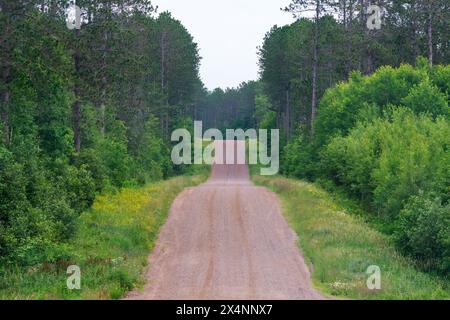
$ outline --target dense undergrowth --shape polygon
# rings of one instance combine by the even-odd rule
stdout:
[[[283,149],[282,172],[287,175],[319,182],[328,189],[344,192],[351,199],[356,200],[366,208],[366,213],[371,220],[377,220],[378,228],[391,237],[401,252],[413,258],[423,270],[448,275],[450,271],[450,112],[449,104],[450,66],[435,66],[431,68],[420,58],[417,67],[403,65],[399,68],[383,67],[370,76],[365,77],[354,73],[349,80],[329,89],[321,100],[315,125],[313,138],[307,134],[300,134]]]
[[[97,194],[125,187],[138,187],[183,173],[182,169],[173,166],[170,156],[170,132],[175,128],[192,127],[192,109],[203,95],[203,86],[199,77],[199,62],[198,49],[191,36],[184,26],[167,12],[157,15],[149,0],[119,1],[82,1],[77,3],[83,14],[81,30],[68,30],[66,22],[66,10],[73,1],[27,1],[7,0],[0,3],[0,146],[0,267],[31,267],[45,262],[52,263],[65,258],[67,244],[77,232],[78,217],[92,205]],[[163,34],[174,41],[163,48],[160,39]],[[167,60],[166,64],[156,63],[162,50]]]
[[[157,240],[160,228],[165,221],[171,204],[179,192],[187,187],[197,185],[206,179],[208,172],[203,166],[190,173],[196,175],[186,175],[159,182],[149,184],[144,187],[123,188],[119,191],[110,191],[97,196],[92,207],[76,219],[76,232],[74,238],[64,243],[63,254],[54,260],[36,264],[30,267],[14,266],[0,266],[0,299],[118,299],[132,289],[143,284],[143,271],[147,263],[148,255]],[[69,290],[66,282],[68,278],[67,269],[69,265],[78,265],[81,271],[81,290]]]

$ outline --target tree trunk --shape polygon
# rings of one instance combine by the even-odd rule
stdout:
[[[354,16],[354,4],[352,0],[350,2],[349,12],[348,17],[349,15],[349,20],[348,25],[350,31],[352,28]]]
[[[374,58],[373,51],[371,48],[370,42],[372,41],[370,31],[366,26],[367,20],[366,21],[367,14],[367,10],[369,6],[369,2],[366,0],[360,0],[360,15],[361,31],[365,35],[362,48],[362,58],[361,69],[360,69],[363,73],[367,75],[371,74],[374,70]]]
[[[81,149],[81,103],[80,98],[81,92],[79,80],[80,72],[80,68],[81,56],[80,51],[78,47],[79,43],[76,43],[76,47],[74,55],[74,59],[76,78],[74,87],[75,101],[72,110],[73,127],[74,135],[74,141],[75,150],[78,154]],[[80,30],[76,29],[75,33],[76,37],[76,42],[80,41],[79,40],[80,34]]]
[[[427,33],[428,47],[428,57],[430,66],[434,65],[433,64],[433,1],[429,0],[428,7],[428,29]]]
[[[417,37],[417,27],[416,23],[413,23],[412,30],[412,40],[413,58],[415,64],[415,60],[416,61],[419,54],[419,51]]]
[[[320,8],[320,1],[318,0],[316,2],[316,9],[315,20],[314,35],[313,54],[312,87],[312,91],[311,114],[311,133],[314,134],[314,129],[313,127],[316,116],[317,110],[317,93],[318,61],[318,52],[319,30]]]
[[[12,71],[11,68],[11,45],[6,40],[11,34],[11,28],[10,24],[11,22],[9,18],[11,8],[5,6],[3,9],[6,16],[5,26],[3,30],[1,30],[0,44],[3,45],[0,47],[2,51],[0,57],[2,60],[0,66],[2,71],[1,78],[2,89],[0,92],[0,119],[2,124],[2,128],[3,134],[2,140],[6,145],[10,145],[10,131],[9,112],[10,96],[11,94],[9,90],[10,76]]]
[[[51,1],[50,5],[49,3],[48,15],[52,17],[52,18],[56,18],[58,14],[58,5],[57,1]]]
[[[347,53],[348,55],[346,61],[346,76],[348,76],[352,70],[353,70],[355,65],[355,61],[353,59],[354,44],[353,35],[353,27],[354,11],[353,2],[354,1],[350,0],[349,5],[347,16],[348,21],[346,26],[346,41]]]
[[[102,90],[100,100],[100,130],[103,137],[105,136],[106,126],[106,106],[107,84],[107,78],[106,74],[107,66],[107,55],[108,47],[107,43],[108,39],[108,34],[106,29],[103,32],[102,65],[102,73],[103,73],[101,82],[102,84]]]
[[[165,76],[166,69],[165,71],[166,57],[166,40],[167,34],[164,30],[161,34],[160,42],[161,52],[161,72],[160,76],[161,94],[164,96],[166,90],[165,89],[166,85]],[[162,107],[161,112],[160,118],[161,116],[161,130],[164,138],[166,138],[166,131],[167,125],[166,123],[167,119],[166,110],[168,103],[167,99]]]
[[[366,1],[364,0],[359,0],[359,11],[360,9],[359,15],[361,26],[365,26],[366,24],[365,18],[366,16],[366,9],[367,9],[366,5]]]
[[[281,131],[281,119],[282,115],[280,110],[277,110],[276,119],[276,128],[280,129]]]
[[[418,38],[417,39],[418,33],[418,6],[417,1],[414,1],[412,5],[411,22],[411,31],[413,55],[413,59],[412,63],[415,63],[419,55]]]
[[[347,2],[348,1],[344,0],[342,2],[343,21],[344,29],[346,32],[348,28],[347,13]]]
[[[164,136],[164,117],[161,111],[160,118],[160,129],[163,136]]]
[[[8,111],[9,107],[10,95],[10,93],[7,88],[4,93],[2,95],[0,103],[0,116],[2,123],[3,138],[3,142],[7,145],[9,145],[10,141],[10,132]]]
[[[369,75],[373,73],[375,69],[374,64],[374,60],[373,51],[371,48],[369,43],[367,44],[366,53],[366,67],[365,74]]]
[[[290,89],[286,90],[286,105],[285,122],[285,126],[284,124],[285,130],[285,135],[286,143],[289,141],[290,137],[290,101],[289,90]]]
[[[166,43],[166,38],[167,34],[166,32],[162,32],[161,37],[161,44],[160,42],[161,50],[161,91],[164,95],[165,87],[165,63],[166,47],[165,49]]]
[[[364,40],[363,38],[362,43],[358,43],[359,50],[358,50],[360,55],[358,71],[364,72],[364,64],[365,60],[366,48],[365,44],[367,41],[365,30],[366,26],[365,15],[365,11],[364,0],[360,0],[358,1],[359,5],[359,28],[358,32],[361,32],[364,36]]]
[[[80,100],[77,99],[74,104],[73,107],[72,114],[73,112],[74,138],[74,142],[75,150],[78,154],[79,153],[81,149],[81,104]]]
[[[166,117],[166,121],[164,131],[164,133],[166,137],[166,139],[169,139],[169,112],[167,112]]]

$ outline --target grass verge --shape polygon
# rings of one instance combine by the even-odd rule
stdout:
[[[297,180],[280,177],[265,177],[253,175],[253,179],[256,184],[267,187],[279,194],[285,216],[291,227],[299,236],[299,245],[306,259],[313,269],[313,283],[320,290],[326,294],[340,298],[363,299],[450,299],[450,284],[446,280],[433,275],[418,271],[414,266],[413,262],[398,253],[388,237],[373,228],[359,216],[351,215],[334,201],[331,195],[315,185]],[[381,290],[368,290],[367,285],[367,268],[372,265],[380,266],[381,272]]]
[[[147,263],[147,258],[157,239],[160,227],[164,224],[171,204],[177,195],[186,187],[197,185],[206,180],[209,171],[203,168],[195,171],[193,176],[182,176],[148,185],[144,187],[124,189],[116,193],[111,193],[98,196],[92,208],[80,216],[77,236],[67,245],[68,259],[54,264],[45,263],[27,269],[19,268],[0,268],[0,299],[118,299],[122,297],[129,291],[144,284],[142,275]],[[81,270],[81,290],[68,290],[66,282],[68,277],[66,270],[69,265],[78,265]]]

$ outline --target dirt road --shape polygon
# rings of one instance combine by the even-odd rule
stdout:
[[[162,229],[156,248],[149,258],[148,283],[143,292],[132,292],[127,299],[192,299],[196,300],[217,299],[317,299],[323,298],[318,292],[311,288],[310,273],[296,245],[296,237],[282,216],[277,196],[264,188],[254,186],[250,181],[247,165],[214,165],[208,182],[198,187],[185,190],[173,203],[167,223]]]

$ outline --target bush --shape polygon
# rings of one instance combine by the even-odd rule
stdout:
[[[431,82],[439,88],[441,92],[446,93],[450,100],[450,65],[437,65],[432,68],[430,76]]]
[[[158,126],[159,124],[156,118],[151,118],[145,125],[145,129],[140,138],[140,143],[136,148],[134,156],[136,160],[136,171],[134,175],[140,183],[144,184],[150,182],[159,180],[169,175],[169,168],[170,164],[169,151],[164,144],[163,140],[158,132]]]
[[[327,171],[336,180],[344,184],[348,182],[345,176],[337,176],[326,167],[320,165],[321,154],[329,143],[336,137],[346,137],[359,124],[367,125],[378,119],[387,117],[396,106],[402,106],[418,114],[426,113],[436,118],[449,116],[448,95],[448,77],[450,66],[436,66],[431,69],[426,65],[415,68],[409,65],[403,65],[398,68],[382,67],[373,74],[365,77],[357,72],[353,73],[348,82],[342,82],[326,91],[319,104],[317,117],[314,124],[314,138],[312,142],[301,138],[292,141],[284,151],[285,171],[298,177],[312,179],[323,178],[323,170]],[[361,182],[357,182],[349,187],[353,189],[366,188]],[[355,168],[353,174],[358,174],[361,168]],[[366,137],[366,144],[372,137]],[[352,166],[349,162],[346,166]]]
[[[441,199],[421,194],[422,195],[411,197],[408,203],[399,215],[398,224],[395,234],[396,243],[403,252],[421,261],[422,265],[425,269],[437,269],[446,273],[450,272],[450,204],[443,205]]]
[[[98,151],[92,148],[88,148],[81,151],[80,154],[74,156],[74,163],[78,166],[86,168],[89,172],[93,180],[94,186],[97,192],[102,190],[106,186],[110,184],[109,179],[108,173],[108,169],[105,164],[102,160],[101,155]]]
[[[439,88],[433,85],[427,79],[411,89],[407,97],[402,99],[402,105],[412,110],[418,114],[422,113],[426,113],[431,114],[434,118],[440,115],[449,116],[449,108],[447,95],[439,90]]]
[[[318,115],[315,124],[316,140],[319,146],[325,145],[333,136],[338,135],[345,136],[357,123],[360,110],[365,108],[369,105],[376,106],[379,117],[389,105],[400,105],[403,98],[407,97],[411,89],[422,81],[427,78],[427,74],[422,70],[418,70],[409,65],[403,65],[397,69],[390,67],[383,67],[379,69],[371,76],[365,77],[358,73],[353,73],[348,82],[343,82],[327,91],[321,101],[318,108]]]
[[[399,110],[393,117],[392,122],[385,121],[380,123],[380,138],[382,142],[379,165],[372,173],[375,188],[374,193],[374,206],[387,216],[397,215],[411,195],[417,195],[420,191],[437,192],[444,189],[449,177],[447,169],[448,165],[445,161],[449,159],[450,126],[448,120],[440,118],[435,122],[428,116],[417,117]]]
[[[24,212],[29,212],[30,204],[26,197],[25,182],[26,180],[21,166],[13,161],[12,154],[4,148],[0,146],[0,233],[0,260],[6,260],[14,249],[19,241],[18,234],[13,228],[19,218],[25,219]],[[26,225],[31,224],[27,221]]]
[[[26,165],[16,162],[12,153],[1,147],[0,149],[0,261],[6,263],[17,263],[21,265],[31,265],[49,259],[48,252],[55,252],[60,243],[74,235],[76,215],[74,210],[69,207],[64,191],[57,188],[50,178],[51,174],[34,158],[34,154],[30,154],[29,161]]]
[[[120,142],[109,139],[99,138],[94,147],[85,149],[75,158],[75,162],[78,167],[87,169],[92,176],[96,190],[98,191],[102,190],[105,186],[111,185],[115,187],[122,187],[127,180],[132,178],[132,174],[135,164],[129,154],[128,154],[126,145]]]
[[[371,174],[379,161],[378,159],[380,146],[378,126],[374,125],[366,127],[362,124],[354,129],[348,137],[337,137],[329,143],[321,154],[320,168],[322,177],[332,179],[336,184],[346,186],[348,191],[353,195],[364,201],[371,201],[372,194],[374,187],[371,178]]]
[[[398,68],[382,67],[370,76],[364,77],[358,73],[353,73],[348,82],[341,83],[327,91],[319,104],[318,113],[314,126],[315,132],[313,141],[307,141],[301,136],[291,142],[284,150],[282,166],[284,173],[302,178],[330,181],[351,196],[356,197],[378,215],[377,223],[385,232],[397,234],[401,247],[430,268],[442,270],[448,267],[448,237],[432,238],[432,232],[448,232],[441,224],[443,218],[435,223],[432,219],[439,210],[447,212],[450,199],[450,112],[448,101],[450,86],[450,66],[429,66],[424,59],[419,59],[417,68],[405,64]],[[443,210],[438,209],[438,204],[420,203],[419,200],[427,201],[422,194],[432,194],[441,200]],[[433,226],[425,226],[425,216],[430,216]],[[411,212],[416,205],[421,211],[414,216]],[[407,233],[408,226],[416,231],[416,236]]]
[[[281,172],[286,175],[305,179],[312,179],[315,175],[316,168],[315,167],[315,163],[312,158],[314,154],[313,151],[313,145],[305,142],[304,136],[299,135],[296,139],[292,141],[284,147],[283,152],[281,164]]]
[[[424,198],[423,194],[434,194],[443,205],[448,204],[450,173],[450,128],[448,119],[439,118],[435,121],[428,115],[414,115],[410,110],[396,107],[386,119],[380,119],[368,124],[360,124],[346,137],[334,137],[321,153],[320,173],[324,179],[331,179],[350,194],[369,204],[378,215],[386,232],[395,232],[401,248],[430,268],[442,268],[445,251],[444,245],[448,239],[434,238],[433,233],[446,235],[449,230],[442,227],[442,223],[448,223],[448,218],[444,221],[442,217],[447,216],[449,207],[440,207]]]
[[[57,178],[56,182],[60,190],[64,190],[66,195],[67,200],[71,208],[72,208],[79,214],[91,206],[95,198],[95,183],[90,171],[88,169],[87,165],[82,164],[79,168],[75,166],[69,165],[64,159],[58,159],[53,164],[53,170]]]
[[[350,193],[372,204],[373,208],[388,222],[392,221],[412,195],[416,195],[421,191],[433,191],[444,197],[448,186],[448,182],[450,178],[448,160],[450,156],[448,150],[450,131],[449,121],[441,118],[434,121],[427,115],[417,116],[407,109],[402,108],[394,110],[389,119],[379,119],[370,124],[361,124],[351,131],[347,137],[336,137],[326,146],[321,154],[321,175],[325,178],[330,178],[340,185],[344,185]]]
[[[320,147],[326,145],[335,135],[346,136],[351,129],[355,127],[360,118],[361,112],[370,106],[379,118],[393,105],[406,107],[418,114],[427,112],[435,116],[449,116],[448,98],[448,80],[449,66],[435,66],[431,71],[424,68],[415,68],[409,65],[403,65],[398,68],[382,67],[370,76],[364,77],[358,73],[353,73],[348,82],[344,82],[328,90],[320,102],[318,109],[318,115],[315,122],[315,143]]]

